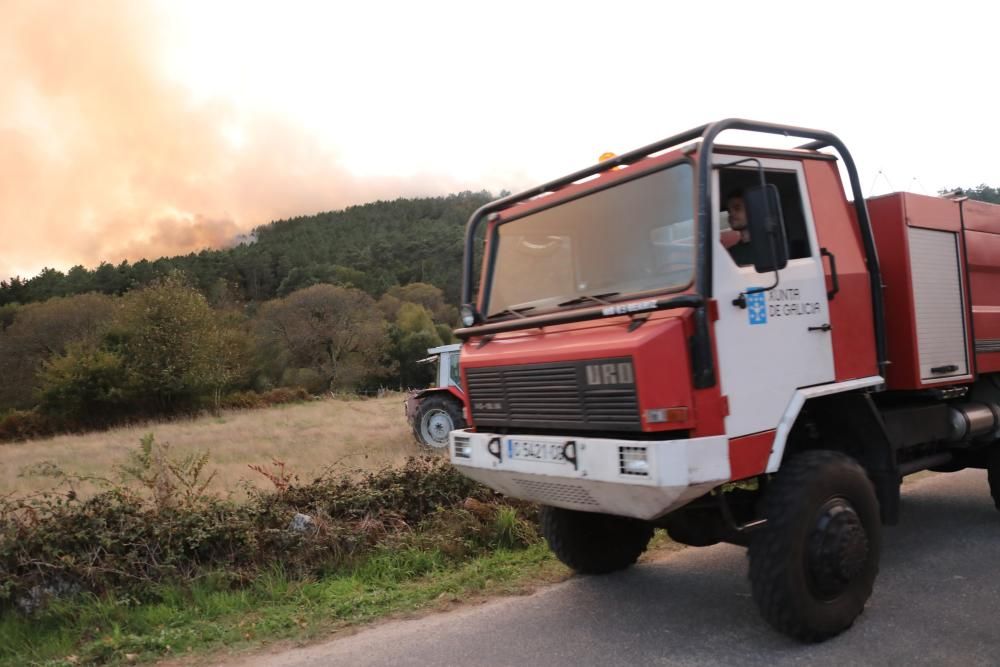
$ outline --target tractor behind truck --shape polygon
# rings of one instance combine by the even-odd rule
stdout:
[[[461,376],[470,426],[450,433],[450,459],[464,474],[513,497],[541,503],[543,531],[554,554],[579,573],[602,574],[633,565],[658,526],[679,542],[702,547],[724,541],[748,547],[751,592],[763,617],[777,630],[804,641],[822,641],[850,628],[871,596],[879,566],[882,526],[899,521],[901,478],[917,471],[986,468],[993,498],[1000,508],[1000,205],[900,193],[864,200],[853,158],[844,144],[830,132],[732,118],[690,130],[482,207],[467,226],[463,283]],[[799,141],[788,149],[722,143],[719,136],[735,129],[747,136],[783,135]]]
[[[423,445],[436,449],[447,448],[449,431],[466,427],[465,412],[465,396],[460,383],[459,372],[460,343],[427,349],[429,356],[416,362],[420,364],[435,364],[435,386],[411,392],[404,403],[404,412],[413,432],[415,439]]]

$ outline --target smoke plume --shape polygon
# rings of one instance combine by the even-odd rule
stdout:
[[[60,0],[6,0],[0,8],[0,208],[0,277],[35,272],[45,265],[65,269],[72,265],[157,257],[224,245],[253,227],[275,219],[326,210],[378,198],[445,191],[455,184],[418,179],[358,181],[332,150],[280,117],[249,111],[219,100],[196,102],[188,91],[166,75],[158,58],[161,41],[157,13],[149,4],[124,0],[67,3]],[[238,127],[238,142],[226,131]]]

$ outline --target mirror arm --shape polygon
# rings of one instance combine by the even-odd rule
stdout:
[[[753,287],[745,291],[741,291],[737,297],[732,301],[732,305],[736,306],[742,309],[746,309],[747,307],[746,294],[768,292],[778,287],[780,282],[780,272],[776,268],[774,271],[774,283],[767,287]]]

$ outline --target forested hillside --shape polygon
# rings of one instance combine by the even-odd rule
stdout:
[[[78,265],[65,273],[50,268],[31,278],[14,277],[0,282],[0,306],[14,303],[27,304],[55,297],[95,292],[117,296],[133,288],[143,286],[174,271],[180,271],[215,304],[223,300],[260,301],[288,295],[297,289],[322,282],[356,287],[377,298],[391,286],[423,281],[443,288],[446,300],[454,304],[458,298],[464,226],[473,211],[492,198],[488,192],[466,192],[443,197],[380,201],[337,211],[273,222],[255,229],[246,241],[229,249],[204,251],[184,256],[117,264],[103,263],[92,270]]]
[[[105,263],[92,270],[78,266],[65,273],[48,268],[29,280],[13,279],[0,285],[0,440],[112,424],[125,420],[191,412],[207,407],[258,405],[302,392],[352,391],[423,386],[432,380],[433,367],[414,364],[429,348],[451,342],[456,319],[465,223],[474,210],[491,199],[490,193],[465,193],[444,197],[382,201],[338,211],[274,222],[256,229],[248,240],[231,248],[117,265]]]

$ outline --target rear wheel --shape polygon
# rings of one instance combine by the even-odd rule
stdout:
[[[753,596],[764,618],[779,631],[803,641],[822,641],[845,631],[862,612],[871,593],[878,570],[881,536],[879,509],[873,486],[862,467],[848,456],[835,451],[806,451],[784,464],[767,489],[763,509],[767,523],[752,535],[749,547],[750,573]]]
[[[446,447],[448,443],[448,436],[449,432],[456,429],[465,428],[466,424],[463,415],[462,404],[450,394],[442,391],[425,397],[421,399],[414,416],[412,424],[414,435],[418,441],[425,445],[436,449]]]
[[[580,574],[604,574],[623,569],[635,563],[647,546],[653,534],[653,527],[646,522],[637,519],[544,506],[541,510],[542,531],[553,553],[567,566]]]

